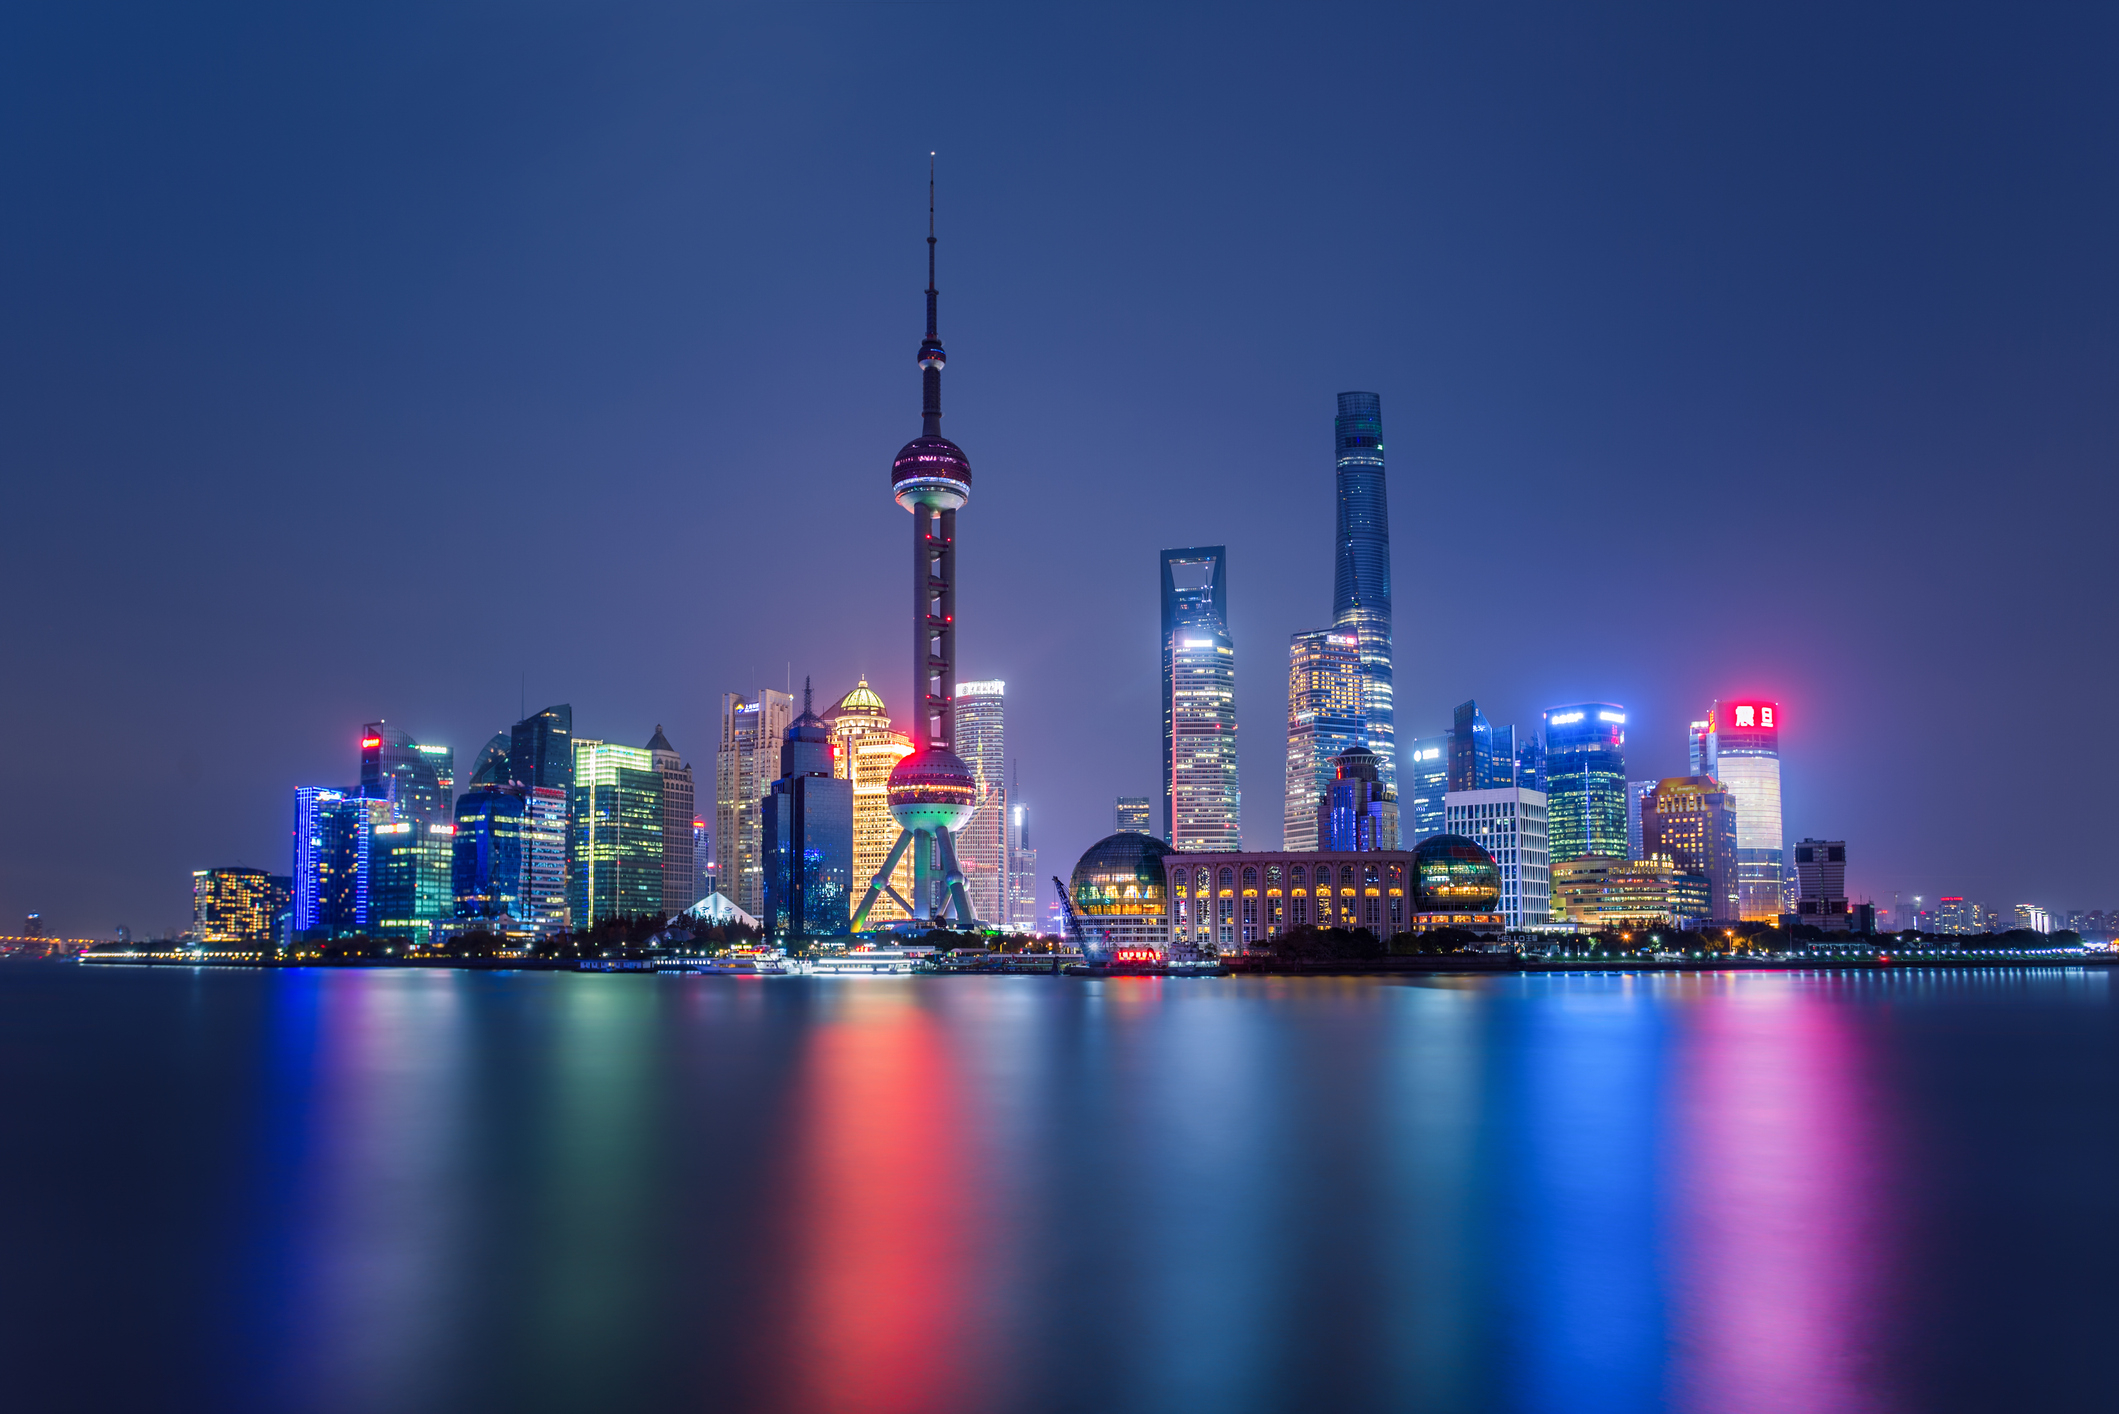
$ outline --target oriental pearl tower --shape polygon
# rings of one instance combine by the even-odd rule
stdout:
[[[931,166],[929,256],[926,334],[917,351],[923,382],[923,432],[898,453],[892,469],[893,499],[912,515],[912,656],[915,750],[892,770],[887,787],[890,810],[902,833],[872,879],[852,919],[852,931],[861,931],[880,892],[886,892],[919,923],[951,917],[957,927],[979,927],[969,903],[952,836],[975,814],[976,779],[953,750],[955,675],[955,514],[970,498],[971,471],[963,451],[941,434],[941,375],[946,359],[937,331],[933,179]],[[907,848],[914,849],[914,898],[906,901],[888,883]]]

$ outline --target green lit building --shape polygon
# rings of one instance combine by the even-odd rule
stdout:
[[[573,741],[573,772],[567,876],[570,923],[579,931],[605,919],[661,913],[664,901],[664,778],[656,768],[654,751],[576,737]]]
[[[363,930],[372,936],[427,942],[436,923],[454,914],[453,868],[455,827],[453,823],[427,822],[399,819],[369,825],[366,910]]]

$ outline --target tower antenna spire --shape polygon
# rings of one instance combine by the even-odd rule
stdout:
[[[935,153],[930,152],[930,228],[927,240],[929,247],[929,283],[926,291],[927,301],[927,320],[926,337],[931,341],[938,339],[937,313],[937,291],[935,283],[936,263],[935,210]]]

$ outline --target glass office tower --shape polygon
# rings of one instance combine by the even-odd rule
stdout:
[[[422,824],[450,822],[452,802],[451,784],[444,781],[444,773],[453,776],[453,751],[448,748],[424,748],[403,731],[382,721],[365,724],[361,742],[361,794],[367,798],[392,800],[399,818]]]
[[[1384,460],[1379,395],[1367,392],[1340,392],[1335,427],[1336,497],[1334,627],[1357,638],[1362,681],[1361,702],[1368,748],[1378,756],[1383,787],[1397,789],[1393,685],[1390,556]]]
[[[1545,751],[1543,767],[1548,806],[1549,853],[1554,863],[1586,856],[1630,857],[1624,751],[1626,712],[1616,703],[1585,703],[1550,709],[1543,715]]]
[[[784,731],[779,759],[781,772],[761,804],[764,923],[775,937],[784,941],[847,935],[853,901],[854,798],[852,781],[836,774],[831,727],[811,711],[805,684],[805,709]]]
[[[586,929],[606,919],[660,914],[663,902],[663,776],[655,770],[652,751],[577,737],[573,739],[574,769],[569,815],[568,904],[573,928]]]
[[[1745,921],[1775,921],[1783,910],[1783,838],[1778,740],[1781,712],[1777,703],[1755,700],[1716,701],[1709,717],[1711,774],[1722,782],[1734,798],[1737,828],[1739,915]]]
[[[1448,788],[1450,735],[1446,734],[1411,739],[1404,753],[1405,789],[1401,799],[1401,839],[1407,847],[1446,831],[1446,795]]]
[[[1304,851],[1318,849],[1319,803],[1333,786],[1335,763],[1341,754],[1366,744],[1367,725],[1362,714],[1362,666],[1356,634],[1336,629],[1301,632],[1291,637],[1289,655],[1287,748],[1282,849]]]
[[[953,842],[975,916],[997,926],[1008,919],[1007,815],[1004,684],[1003,680],[957,681],[954,718],[954,752],[971,771],[976,782],[975,814],[954,835]]]
[[[1167,841],[1180,850],[1232,850],[1240,848],[1240,795],[1237,758],[1233,642],[1227,629],[1226,548],[1215,546],[1163,551],[1161,559],[1164,690],[1164,825]]]
[[[694,856],[695,788],[693,771],[669,743],[659,722],[647,747],[663,785],[663,882],[661,911],[674,918],[705,896],[694,891],[696,865]]]
[[[510,785],[474,785],[456,801],[452,877],[454,909],[458,917],[524,919],[526,813],[523,788]]]
[[[1494,727],[1483,715],[1474,699],[1458,705],[1454,711],[1447,756],[1448,790],[1461,791],[1514,788],[1517,768],[1513,726]]]

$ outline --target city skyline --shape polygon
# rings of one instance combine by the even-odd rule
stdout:
[[[1280,644],[1320,625],[1333,586],[1334,461],[1321,433],[1340,390],[1373,389],[1390,417],[1398,734],[1431,738],[1465,698],[1522,730],[1555,703],[1624,702],[1630,779],[1684,776],[1684,725],[1730,694],[1784,703],[1782,836],[1849,840],[1851,892],[2096,908],[2115,827],[2096,810],[2119,770],[2096,738],[2062,790],[2006,725],[2027,706],[2058,721],[2090,717],[2116,684],[2096,647],[2097,563],[2055,537],[2109,521],[2115,340],[2112,194],[2068,174],[2107,169],[2111,138],[2077,113],[2097,92],[2101,20],[1969,29],[1945,15],[1873,32],[1850,20],[1709,17],[1665,32],[1558,10],[1535,54],[1494,16],[1373,16],[1394,81],[1347,91],[1340,31],[1314,16],[1194,34],[1152,15],[1140,40],[1200,42],[1212,63],[1155,84],[1099,32],[1008,16],[983,32],[944,15],[919,36],[867,14],[819,35],[797,16],[731,19],[745,39],[824,58],[781,88],[727,66],[699,20],[664,13],[590,60],[546,32],[472,53],[424,31],[340,46],[308,18],[244,48],[213,20],[104,61],[90,26],[61,20],[7,50],[26,135],[5,157],[24,219],[12,227],[4,456],[20,489],[6,649],[26,684],[5,709],[20,752],[1,767],[0,906],[78,936],[180,921],[191,870],[243,864],[284,872],[294,786],[348,784],[347,743],[370,720],[455,748],[459,777],[495,724],[565,699],[593,739],[645,743],[658,722],[705,780],[721,693],[901,678],[902,559],[900,513],[874,503],[875,450],[902,437],[904,308],[921,279],[904,237],[932,149],[965,237],[953,272],[962,436],[996,471],[960,569],[987,608],[959,644],[964,674],[1009,682],[1009,737],[1048,864],[1099,838],[1113,797],[1149,788],[1158,768],[1149,556],[1171,545],[1228,547],[1246,848],[1271,846],[1283,824]],[[625,576],[564,576],[566,510],[594,495],[616,525],[642,506],[658,519]],[[977,76],[1029,39],[1054,56],[1005,93],[980,76],[942,116],[890,101],[909,66],[942,61]],[[1772,546],[1731,583],[1634,568],[1647,547],[1702,547],[1737,524]],[[502,614],[457,604],[445,565],[505,554],[521,587]],[[212,112],[155,105],[176,56],[226,100]],[[1050,118],[1085,81],[1113,98],[1083,121]],[[115,772],[163,807],[109,819]],[[1796,507],[1825,486],[1832,534],[1793,530]],[[1252,98],[1264,77],[1319,101],[1293,114]],[[2021,848],[1995,822],[2034,812],[2060,826]],[[752,555],[751,529],[791,524],[796,552]],[[1319,221],[1358,171],[1361,219]],[[1903,762],[1948,751],[1963,771],[1906,774]],[[1612,557],[1589,615],[1583,566]],[[1936,664],[1993,660],[1935,689]]]

